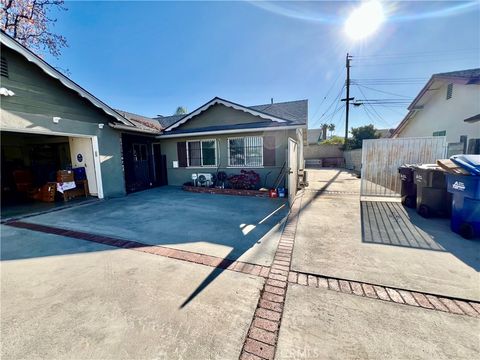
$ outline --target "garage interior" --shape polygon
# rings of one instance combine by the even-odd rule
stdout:
[[[1,215],[2,219],[33,213],[45,211],[74,202],[81,202],[93,199],[90,195],[87,179],[84,168],[78,169],[72,169],[71,142],[73,138],[62,136],[43,135],[1,131]]]

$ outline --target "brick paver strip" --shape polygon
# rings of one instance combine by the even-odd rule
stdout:
[[[278,339],[278,333],[280,326],[283,313],[286,292],[288,282],[295,283],[308,284],[316,286],[317,282],[317,278],[313,276],[309,277],[304,274],[297,274],[294,272],[290,272],[290,265],[293,252],[294,240],[302,198],[300,196],[293,205],[289,214],[281,235],[272,266],[265,283],[258,302],[257,307],[240,355],[240,359],[249,359],[252,355],[257,356],[262,359],[273,359],[275,355],[276,346]]]
[[[135,241],[115,238],[108,236],[100,235],[77,231],[69,230],[51,226],[42,225],[20,221],[13,221],[5,223],[6,225],[19,228],[84,240],[97,243],[150,254],[203,265],[211,267],[220,268],[225,270],[241,272],[247,274],[267,278],[271,267],[269,267],[238,261],[182,250],[155,245],[150,245]],[[286,280],[288,273],[283,275],[277,274]]]
[[[439,295],[416,292],[404,289],[392,288],[381,285],[364,283],[345,279],[340,279],[314,274],[301,273],[293,270],[289,275],[289,282],[291,283],[328,290],[390,302],[409,306],[420,307],[431,310],[447,312],[454,314],[471,316],[480,318],[480,302],[462,299],[452,298]]]

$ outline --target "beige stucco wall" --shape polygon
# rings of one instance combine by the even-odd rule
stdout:
[[[453,95],[451,99],[446,100],[447,85],[446,83],[436,91],[429,101],[425,104],[423,109],[417,112],[415,116],[411,118],[398,137],[413,137],[432,136],[433,132],[446,130],[446,138],[447,142],[459,142],[460,136],[465,135],[469,138],[480,138],[480,123],[469,124],[464,122],[465,119],[480,113],[480,85],[453,85]]]
[[[304,155],[305,159],[317,159],[331,157],[343,157],[343,152],[339,145],[327,144],[311,144],[304,147]]]

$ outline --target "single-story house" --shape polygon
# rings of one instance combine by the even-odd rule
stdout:
[[[161,141],[162,154],[166,154],[168,183],[172,185],[181,185],[192,180],[192,174],[224,172],[228,174],[238,174],[241,169],[255,170],[260,176],[262,186],[272,187],[282,168],[287,168],[287,152],[289,137],[298,143],[298,165],[303,163],[303,144],[308,115],[308,101],[304,100],[251,106],[246,106],[216,97],[185,116],[175,116],[174,121],[169,124],[169,118],[160,119],[169,126],[157,137]]]
[[[413,101],[408,108],[409,112],[394,131],[392,137],[446,136],[449,156],[456,153],[480,153],[480,125],[474,120],[480,118],[480,68],[434,74]]]
[[[245,106],[221,99],[215,98],[189,114],[151,118],[112,108],[63,74],[9,36],[1,31],[0,107],[2,204],[13,203],[29,191],[56,182],[56,171],[74,168],[84,168],[88,185],[86,189],[88,195],[100,198],[122,196],[128,193],[166,184],[179,186],[191,180],[193,173],[216,173],[220,171],[237,174],[241,169],[253,169],[260,174],[262,185],[271,186],[287,160],[289,137],[298,143],[295,161],[301,164],[308,109],[307,100],[252,106]]]
[[[135,171],[144,177],[148,175],[143,188],[162,184],[161,177],[142,169],[146,158],[143,146],[151,144],[162,128],[158,122],[151,119],[149,124],[113,109],[57,70],[2,31],[1,36],[1,109],[0,128],[1,132],[2,192],[2,203],[8,203],[18,198],[18,184],[23,183],[22,188],[25,192],[48,182],[56,181],[56,171],[61,169],[85,167],[89,195],[100,198],[122,196],[129,190],[129,178],[135,175]],[[121,149],[129,141],[136,144],[139,155]],[[131,165],[134,161],[138,166]],[[149,153],[151,147],[146,147]]]

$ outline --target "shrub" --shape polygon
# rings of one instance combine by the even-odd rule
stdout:
[[[227,179],[232,187],[232,188],[237,189],[255,189],[260,181],[260,175],[252,170],[246,170],[242,169],[240,174],[234,174],[230,175]]]

